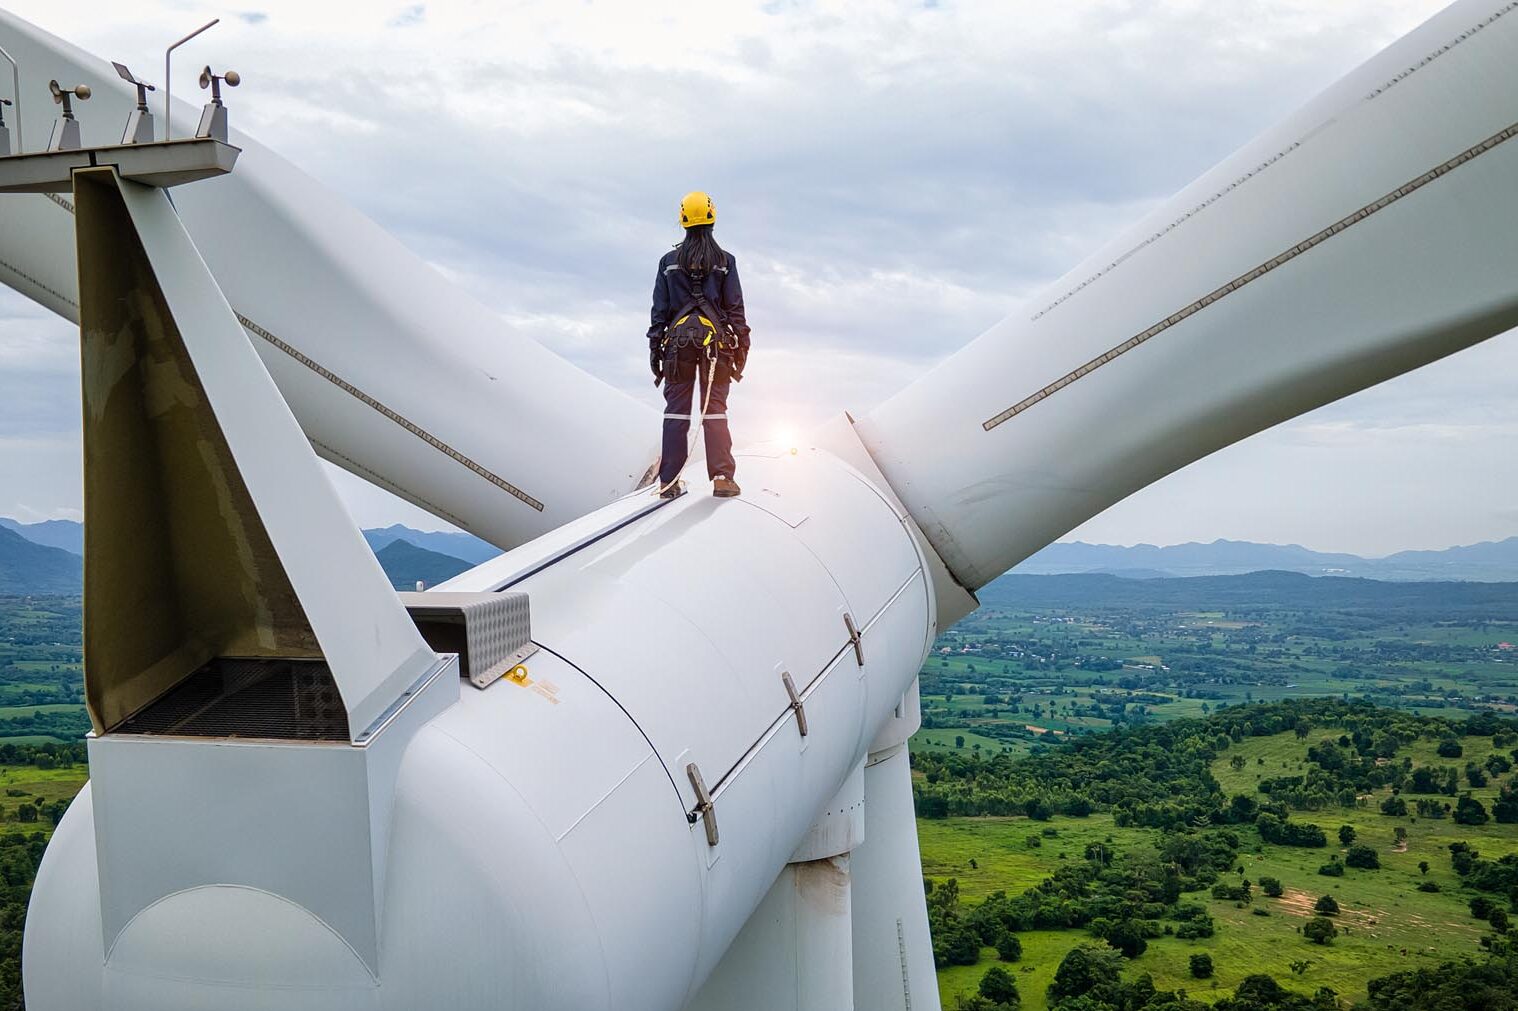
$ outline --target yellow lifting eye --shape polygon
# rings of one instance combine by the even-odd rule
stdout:
[[[505,677],[518,683],[522,683],[526,681],[528,676],[528,668],[524,665],[518,664],[505,673]]]

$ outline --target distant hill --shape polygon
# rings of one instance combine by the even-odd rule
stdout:
[[[495,557],[502,553],[500,549],[477,537],[466,533],[421,531],[398,524],[386,528],[363,530],[364,537],[376,552],[396,541],[405,540],[414,546],[454,557],[475,565]]]
[[[67,520],[52,520],[35,523],[25,524],[10,518],[0,517],[0,526],[14,531],[33,543],[61,549],[82,557],[83,547],[83,527],[79,522]]]
[[[74,594],[82,591],[82,561],[80,557],[58,548],[34,543],[7,527],[0,527],[0,594]]]
[[[1110,607],[1171,611],[1244,610],[1251,608],[1307,608],[1371,613],[1384,617],[1408,614],[1435,620],[1509,619],[1518,612],[1518,582],[1381,581],[1343,577],[1310,577],[1296,572],[1266,571],[1240,575],[1135,580],[1108,574],[1004,575],[977,592],[984,606],[1030,609],[1075,609]]]
[[[397,540],[405,540],[418,547],[448,555],[475,564],[494,558],[501,553],[500,549],[470,534],[419,530],[398,524],[389,527],[363,530],[364,538],[376,552]],[[26,524],[10,518],[0,517],[0,526],[14,531],[33,543],[59,548],[81,556],[83,551],[83,525],[77,521],[57,520]]]
[[[82,525],[72,521],[58,520],[26,525],[9,519],[0,521],[0,594],[79,593],[82,587]],[[418,579],[431,587],[501,552],[471,535],[413,531],[398,525],[382,531],[364,531],[392,585],[399,589],[414,589]],[[455,546],[474,556],[468,559],[430,547],[439,544]],[[47,537],[60,544],[42,544],[33,537]],[[420,546],[411,540],[412,535],[426,541],[429,546]],[[72,551],[58,545],[73,544]]]
[[[393,540],[375,554],[393,587],[399,590],[414,590],[419,580],[429,588],[471,568],[471,564],[461,559],[414,545],[406,540]]]
[[[1518,581],[1518,536],[1497,542],[1487,542],[1435,551],[1405,551],[1374,560],[1350,554],[1313,551],[1299,545],[1279,545],[1223,540],[1167,546],[1141,544],[1129,547],[1065,541],[1049,545],[1017,566],[1012,573],[1032,575],[1083,573],[1108,573],[1134,579],[1226,575],[1271,570],[1296,572],[1313,576],[1342,576],[1395,581],[1453,580],[1495,582]]]
[[[1230,540],[1163,546],[1140,544],[1132,547],[1059,541],[1039,551],[1011,571],[1020,575],[1103,573],[1130,579],[1231,575],[1262,571],[1283,571],[1315,576],[1341,576],[1390,581],[1441,581],[1518,582],[1518,540],[1518,535],[1504,540],[1436,550],[1405,551],[1374,560],[1347,553],[1318,552],[1299,545],[1279,545]],[[363,531],[364,538],[376,552],[398,541],[475,565],[500,555],[500,549],[468,533],[419,530],[397,524]],[[82,555],[82,524],[62,519],[24,525],[10,518],[0,518],[0,527],[12,530],[31,541]]]

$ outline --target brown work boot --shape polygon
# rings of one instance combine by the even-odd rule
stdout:
[[[738,497],[741,493],[741,489],[731,478],[720,475],[713,479],[713,496],[718,497]]]

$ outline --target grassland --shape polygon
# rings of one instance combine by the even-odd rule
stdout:
[[[1240,826],[1242,876],[1255,883],[1265,876],[1279,878],[1286,890],[1280,899],[1267,898],[1257,890],[1248,906],[1195,892],[1186,898],[1204,903],[1217,924],[1217,935],[1201,940],[1154,939],[1128,971],[1151,974],[1160,989],[1184,989],[1205,1002],[1229,994],[1246,975],[1263,972],[1306,994],[1326,985],[1348,999],[1363,999],[1367,980],[1418,965],[1432,966],[1452,957],[1479,954],[1480,937],[1491,928],[1470,916],[1468,892],[1450,866],[1449,843],[1467,841],[1488,859],[1518,852],[1518,825],[1464,826],[1446,820],[1380,815],[1378,805],[1390,787],[1365,796],[1355,808],[1296,813],[1293,819],[1320,823],[1333,844],[1321,849],[1265,845],[1251,826]],[[1152,848],[1162,839],[1158,829],[1115,826],[1109,814],[1084,818],[1054,817],[1045,824],[1024,818],[957,818],[918,821],[925,876],[937,880],[957,878],[963,898],[976,901],[999,889],[1013,895],[1038,884],[1068,860],[1079,860],[1089,843],[1101,842],[1124,854]],[[1258,777],[1300,774],[1306,768],[1305,751],[1318,737],[1300,740],[1291,732],[1237,742],[1210,769],[1226,793],[1256,794]],[[1082,930],[1042,930],[1020,933],[1025,955],[1013,969],[1028,1011],[1046,1009],[1044,993],[1055,968],[1068,949],[1093,940]],[[1381,870],[1347,869],[1343,877],[1320,876],[1318,868],[1346,848],[1336,844],[1338,829],[1345,824],[1354,828],[1357,842],[1377,849]],[[1332,894],[1341,905],[1339,938],[1327,946],[1307,942],[1299,932],[1319,895]],[[1460,760],[1438,758],[1434,739],[1421,739],[1403,749],[1418,765],[1480,763],[1493,749],[1489,738],[1466,737]],[[979,965],[945,968],[939,974],[940,991],[947,1008],[959,994],[971,994],[997,954],[987,948]],[[1188,958],[1198,952],[1210,953],[1217,971],[1212,980],[1191,979]],[[1500,787],[1497,778],[1472,793],[1489,805]],[[1441,886],[1437,894],[1416,890],[1425,879]],[[1396,828],[1406,829],[1405,844],[1396,844]],[[1246,760],[1242,770],[1232,766],[1236,754]]]
[[[1323,599],[1328,584],[1273,572],[1221,579],[1079,582],[1083,577],[1051,577],[1009,590],[988,586],[983,607],[940,637],[921,674],[925,733],[914,746],[940,748],[952,745],[954,736],[941,730],[970,731],[964,747],[989,740],[1022,751],[1040,740],[1103,731],[1115,726],[1201,716],[1221,706],[1302,697],[1350,695],[1417,712],[1450,716],[1518,710],[1518,586],[1484,590],[1477,603],[1451,599],[1450,584],[1377,584],[1354,581],[1347,600]],[[1045,585],[1066,587],[1061,591],[1039,591]]]
[[[0,597],[0,743],[43,743],[79,740],[89,727],[83,703],[80,604],[78,597]]]
[[[0,832],[17,831],[28,833],[39,831],[50,837],[53,826],[52,822],[44,813],[29,822],[18,816],[18,810],[24,805],[45,809],[52,804],[71,801],[88,779],[88,767],[81,763],[50,769],[42,769],[29,765],[0,765]]]

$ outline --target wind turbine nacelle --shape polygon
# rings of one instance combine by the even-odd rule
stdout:
[[[670,1011],[692,998],[789,860],[812,822],[860,763],[917,673],[937,630],[922,555],[896,507],[862,475],[823,450],[743,458],[748,498],[728,501],[690,495],[651,510],[645,498],[624,500],[459,578],[445,589],[488,591],[506,586],[531,598],[535,653],[523,678],[503,677],[483,691],[465,685],[458,703],[413,731],[396,769],[373,962],[330,915],[307,904],[320,888],[283,894],[259,878],[258,849],[244,846],[223,862],[212,848],[178,845],[171,790],[140,806],[103,765],[60,825],[37,881],[24,953],[29,1006],[39,1011],[217,1009],[409,1009],[428,1007]],[[322,827],[340,827],[341,811],[321,812],[317,797],[363,796],[323,780],[316,766],[341,764],[343,745],[293,746],[207,739],[174,741],[181,771],[197,766],[185,750],[202,749],[210,762],[251,762],[261,748],[308,749],[309,771],[275,779],[294,824],[248,827],[275,840],[269,864],[320,867]],[[136,880],[132,908],[104,925],[96,843],[130,823],[133,852],[158,868],[150,888]],[[233,777],[213,819],[186,813],[178,821],[232,823],[255,802],[254,781]],[[91,756],[166,746],[154,740],[106,733]],[[155,831],[180,860],[156,860],[148,834]],[[789,675],[806,722],[805,736],[782,674]],[[706,804],[688,771],[693,765],[704,783]]]

